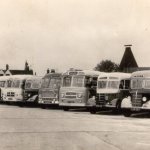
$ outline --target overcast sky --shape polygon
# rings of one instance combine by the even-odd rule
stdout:
[[[60,71],[63,71],[71,67],[83,69],[91,69],[95,67],[97,63],[102,60],[109,59],[117,63],[120,63],[124,50],[124,44],[132,44],[132,50],[139,66],[150,66],[150,0],[4,0],[0,2],[0,68],[4,69],[6,64],[10,64],[10,69],[23,69],[26,59],[37,74],[42,75],[45,73],[47,68],[55,68]]]

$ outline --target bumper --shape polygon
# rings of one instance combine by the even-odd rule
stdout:
[[[23,99],[18,99],[13,98],[9,99],[3,99],[4,103],[5,101],[8,102],[23,102]]]
[[[72,107],[85,107],[88,106],[84,103],[59,103],[59,106]]]
[[[133,108],[129,107],[127,108],[122,108],[122,110],[131,110],[133,112],[143,112],[150,111],[150,108],[142,107],[131,107]]]
[[[52,105],[58,105],[59,104],[58,100],[39,100],[38,102],[39,104]]]

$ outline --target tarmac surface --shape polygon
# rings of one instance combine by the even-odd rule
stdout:
[[[88,112],[79,110],[81,111],[74,110],[66,112],[62,110],[58,109],[46,109],[27,107],[22,107],[7,105],[0,105],[0,150],[125,150],[129,149],[134,150],[150,150],[150,116],[141,114],[126,119],[123,115],[116,115],[109,112],[103,112],[93,115]]]

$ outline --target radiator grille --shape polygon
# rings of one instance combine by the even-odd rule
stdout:
[[[105,105],[105,94],[98,94],[96,97],[96,105]]]
[[[142,94],[133,94],[132,97],[132,106],[135,107],[141,107],[142,105]]]

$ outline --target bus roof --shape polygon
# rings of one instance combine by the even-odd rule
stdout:
[[[150,70],[145,70],[143,71],[139,71],[133,72],[131,76],[132,78],[136,78],[139,77],[140,78],[141,77],[146,78],[144,77],[150,78]]]
[[[36,80],[40,79],[39,80],[43,78],[40,76],[31,76],[33,77],[28,77],[27,80],[35,80],[38,79]]]
[[[7,80],[12,76],[0,76],[0,81]]]
[[[54,76],[55,77],[61,77],[62,74],[60,73],[50,73],[46,74],[43,78],[49,78]]]
[[[33,77],[35,75],[12,75],[8,77],[11,79],[18,79],[22,80],[26,79],[30,77]]]
[[[113,72],[109,73],[104,73],[100,75],[99,74],[98,80],[102,79],[103,77],[103,79],[106,78],[106,79],[110,77],[112,77],[112,79],[116,79],[115,78],[120,80],[123,79],[127,79],[131,78],[131,74],[127,73],[117,72]]]
[[[76,70],[78,71],[74,70],[76,71],[68,71],[62,74],[65,75],[81,75],[94,76],[98,76],[102,73],[104,72],[102,72],[91,70],[78,70],[80,71]]]

